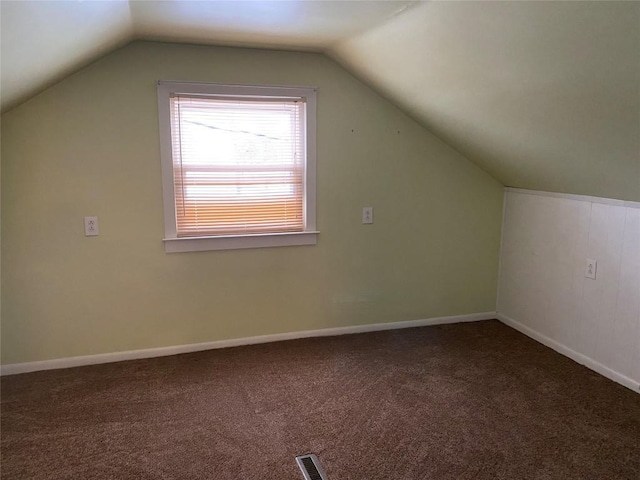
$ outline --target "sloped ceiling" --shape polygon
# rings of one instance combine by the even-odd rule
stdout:
[[[128,2],[123,0],[88,2],[66,1],[1,1],[0,6],[0,72],[1,106],[4,112],[94,60],[131,40],[133,28]]]
[[[2,111],[7,111],[57,81],[116,48],[137,39],[193,43],[320,51],[340,40],[385,21],[417,3],[413,1],[308,1],[302,0],[280,1],[211,1],[97,0],[93,1],[61,0],[51,1],[17,0],[1,0],[0,5],[1,29],[1,97]]]
[[[431,2],[337,45],[331,52],[332,56],[414,116],[432,131],[505,184],[518,187],[640,201],[640,2]]]
[[[135,39],[324,51],[503,183],[515,187],[591,195],[640,201],[640,2],[485,2],[275,1],[255,2],[221,1],[5,1],[0,2],[1,28],[1,83],[3,112],[100,56]]]

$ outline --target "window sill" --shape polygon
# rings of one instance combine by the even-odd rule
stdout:
[[[308,231],[306,232],[278,233],[274,234],[235,235],[223,236],[193,237],[169,238],[163,239],[166,253],[174,253],[198,251],[221,250],[255,248],[308,245],[315,245],[317,242],[318,231]]]

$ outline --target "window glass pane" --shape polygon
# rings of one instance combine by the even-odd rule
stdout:
[[[178,236],[304,231],[303,207],[305,151],[304,139],[305,123],[305,103],[299,100],[277,101],[254,99],[245,100],[176,96],[171,99],[173,156]]]

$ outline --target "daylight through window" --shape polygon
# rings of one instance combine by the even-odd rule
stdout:
[[[178,236],[191,236],[304,231],[303,205],[305,156],[304,133],[305,103],[300,100],[255,100],[193,97],[176,95],[171,100],[175,199]]]
[[[170,140],[171,195],[173,224],[167,231],[168,239],[208,237],[303,233],[315,228],[315,212],[311,210],[315,194],[315,165],[309,162],[309,101],[311,94],[315,114],[315,91],[306,89],[299,95],[292,95],[297,90],[281,87],[252,87],[197,84],[192,89],[174,88],[161,84],[159,88],[162,115],[163,99],[168,101]]]

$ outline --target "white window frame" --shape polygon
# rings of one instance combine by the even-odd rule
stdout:
[[[316,229],[316,87],[309,87],[236,85],[209,83],[159,81],[157,87],[161,160],[162,168],[165,235],[163,240],[166,253],[198,251],[305,245],[316,245],[319,232]],[[227,235],[199,237],[178,237],[177,235],[171,133],[170,100],[172,94],[223,95],[239,96],[288,97],[304,98],[306,105],[306,147],[304,212],[305,218],[305,231],[280,233]]]

